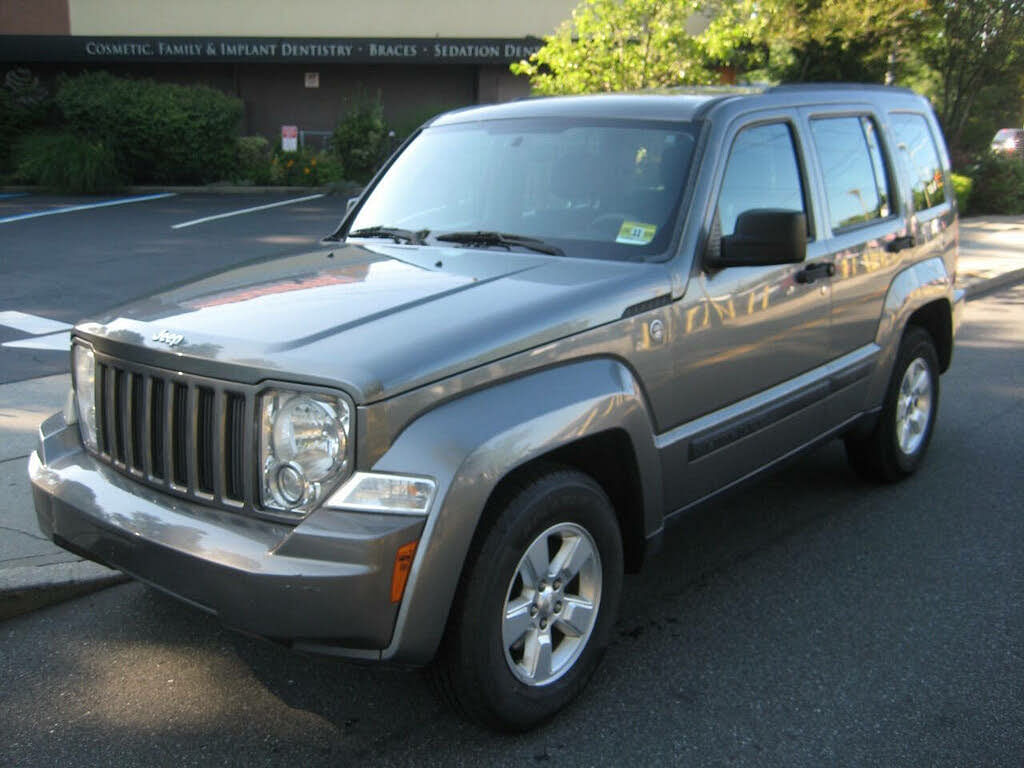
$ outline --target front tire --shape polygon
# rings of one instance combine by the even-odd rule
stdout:
[[[465,714],[487,726],[501,730],[522,731],[544,723],[579,694],[599,662],[611,635],[622,585],[623,561],[620,531],[612,506],[603,490],[591,477],[574,470],[558,468],[532,474],[510,484],[497,496],[480,524],[491,526],[475,543],[462,577],[442,651],[434,668],[434,676],[445,696]]]
[[[912,326],[907,329],[901,342],[894,371],[878,421],[872,433],[865,438],[847,437],[845,441],[849,463],[862,478],[878,482],[896,482],[914,473],[922,462],[930,442],[938,409],[939,393],[938,358],[931,335],[920,327]]]

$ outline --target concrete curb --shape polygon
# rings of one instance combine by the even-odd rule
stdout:
[[[1024,267],[987,278],[983,278],[967,282],[965,289],[967,300],[981,297],[1024,281]]]
[[[40,566],[24,566],[0,570],[0,621],[127,581],[129,577],[122,573],[88,561],[80,561]]]

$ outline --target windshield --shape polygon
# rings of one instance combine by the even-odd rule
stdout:
[[[666,251],[674,231],[679,203],[693,152],[695,129],[692,124],[552,119],[516,119],[429,127],[403,151],[363,204],[349,228],[350,237],[379,236],[383,229],[417,234],[404,241],[463,247],[520,248],[573,257],[627,260],[648,259]]]

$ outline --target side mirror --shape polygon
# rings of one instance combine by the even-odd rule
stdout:
[[[807,234],[806,214],[802,212],[767,209],[756,209],[743,212],[737,217],[734,234],[720,237],[716,249],[712,243],[704,263],[715,268],[734,266],[760,266],[803,262],[806,256]]]

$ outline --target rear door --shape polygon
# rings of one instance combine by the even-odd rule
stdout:
[[[861,108],[803,109],[802,116],[811,145],[817,183],[824,206],[821,236],[836,268],[832,283],[829,358],[842,364],[842,369],[833,379],[834,392],[828,420],[838,423],[862,410],[871,371],[879,351],[875,342],[884,299],[894,273],[914,242],[900,198],[892,154],[883,138],[884,121],[867,104]]]

